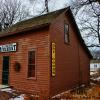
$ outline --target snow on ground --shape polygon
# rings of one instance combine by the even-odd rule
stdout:
[[[0,91],[4,92],[4,91],[9,93],[13,93],[15,90],[12,89],[8,86],[4,85],[0,85]],[[22,95],[15,97],[17,98],[12,98],[8,100],[24,100],[24,94],[20,94]]]
[[[92,72],[91,70],[90,75],[93,75],[99,73],[97,72]]]
[[[23,94],[19,96],[13,99],[14,98],[8,99],[11,100],[24,100],[24,95]]]
[[[100,81],[100,77],[98,77],[94,80],[99,81]]]
[[[0,85],[0,89],[8,88],[10,86],[6,85]]]

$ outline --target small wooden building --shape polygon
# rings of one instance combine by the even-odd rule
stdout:
[[[83,40],[81,36],[71,11],[69,7],[63,9],[52,12],[27,20],[20,22],[16,24],[4,31],[0,34],[0,84],[7,84],[17,89],[29,92],[35,92],[44,93],[46,97],[47,96],[52,96],[56,94],[60,93],[64,91],[78,86],[81,84],[88,84],[89,82],[90,60],[92,57]]]

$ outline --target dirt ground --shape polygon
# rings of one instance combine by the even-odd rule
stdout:
[[[67,91],[54,97],[51,99],[46,99],[46,98],[42,96],[42,97],[37,96],[39,97],[37,97],[27,94],[24,95],[24,99],[21,100],[100,100],[100,84],[96,84],[92,83],[90,85],[86,87],[84,86],[82,86],[82,87]],[[10,93],[4,92],[0,92],[0,100],[19,100],[17,99],[13,99],[16,97],[20,95],[20,93],[16,92]]]
[[[97,74],[92,74],[90,77],[90,84],[87,86],[83,85],[74,89],[70,90],[65,92],[60,95],[54,97],[53,100],[100,100],[100,70],[95,73]]]
[[[14,91],[10,93],[4,91],[0,91],[0,100],[100,100],[100,81],[99,76],[100,78],[100,73],[98,74],[99,73],[91,75],[90,80],[90,84],[88,86],[82,85],[81,86],[71,90],[67,91],[66,91],[63,93],[57,95],[52,98],[46,98],[42,96],[36,96],[31,94],[27,94]],[[21,94],[25,94],[23,95],[23,99],[14,99],[17,97],[21,95]]]
[[[58,96],[53,99],[54,100],[100,100],[100,85],[92,84],[90,86],[86,87],[80,87],[80,88],[69,91],[67,91],[61,95]]]

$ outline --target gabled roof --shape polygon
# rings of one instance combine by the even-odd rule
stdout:
[[[75,20],[72,13],[70,9],[70,7],[69,7],[62,9],[54,11],[55,12],[52,12],[42,15],[36,17],[23,21],[17,23],[11,27],[0,33],[0,38],[16,34],[22,33],[23,35],[23,32],[31,30],[37,30],[37,29],[49,26],[52,21],[62,13],[64,12],[64,11],[70,15],[71,15],[71,19],[72,19],[74,25],[77,32],[77,35],[80,41],[80,42],[83,46],[90,58],[92,58],[92,56],[90,52],[86,46],[83,39],[82,38],[79,30]]]
[[[10,35],[15,34],[19,32],[28,30],[32,29],[36,29],[38,25],[38,28],[41,27],[49,25],[53,20],[54,19],[58,16],[60,15],[58,14],[60,14],[66,10],[68,8],[64,8],[64,9],[57,10],[53,12],[52,12],[42,15],[26,20],[22,21],[17,23],[11,27],[5,30],[0,33],[0,37],[6,36],[7,34],[7,36]]]

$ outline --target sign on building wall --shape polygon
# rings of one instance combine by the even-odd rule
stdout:
[[[56,51],[55,53],[56,45],[55,43],[52,43],[52,76],[55,76],[56,74],[56,64],[55,55]]]
[[[13,52],[17,50],[17,43],[12,43],[10,44],[0,45],[0,52]]]

